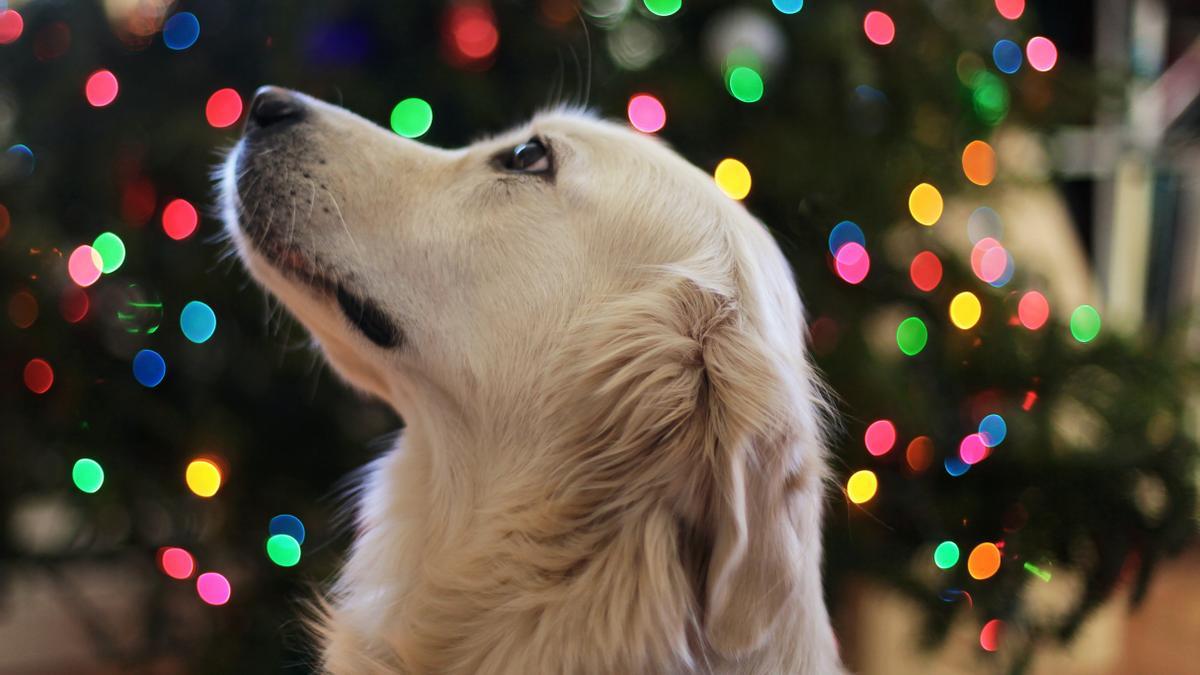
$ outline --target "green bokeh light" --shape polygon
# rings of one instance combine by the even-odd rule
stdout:
[[[75,462],[72,471],[72,479],[76,487],[83,492],[90,494],[97,492],[101,487],[104,481],[104,471],[98,462],[89,458],[81,458]]]
[[[731,94],[740,101],[750,103],[757,102],[762,98],[764,91],[764,83],[760,74],[752,68],[745,66],[738,66],[731,69],[728,74],[728,87]]]
[[[669,16],[674,14],[680,10],[682,4],[682,0],[644,0],[645,7],[653,14],[660,16]]]
[[[1099,333],[1101,328],[1101,319],[1097,310],[1092,306],[1085,304],[1075,309],[1070,318],[1070,330],[1073,337],[1081,343],[1091,342]]]
[[[971,83],[973,107],[980,120],[992,126],[999,124],[1008,114],[1010,99],[1007,86],[1000,77],[988,71],[978,71],[972,78]]]
[[[109,274],[117,270],[124,262],[126,255],[125,245],[118,235],[111,232],[104,232],[96,238],[92,246],[100,256],[102,261],[101,271],[105,274]]]
[[[896,340],[899,348],[906,356],[913,356],[920,353],[926,346],[928,339],[928,329],[922,320],[916,317],[908,317],[899,324],[896,333]]]
[[[390,125],[395,133],[408,138],[416,138],[421,136],[429,130],[432,124],[433,114],[430,104],[421,98],[408,98],[401,101],[393,108],[390,119]]]
[[[266,545],[267,553],[272,562],[281,567],[291,567],[297,564],[301,557],[301,548],[299,542],[289,534],[276,534],[268,538]]]
[[[948,569],[956,565],[960,558],[960,551],[958,546],[954,542],[946,540],[940,543],[936,548],[933,555],[935,564],[939,569]]]

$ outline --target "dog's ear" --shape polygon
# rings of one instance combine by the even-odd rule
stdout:
[[[669,509],[681,523],[676,557],[664,574],[685,577],[695,599],[688,604],[702,623],[694,627],[719,654],[733,659],[760,646],[768,638],[782,610],[799,592],[818,592],[800,574],[820,575],[805,565],[819,542],[819,492],[823,468],[814,383],[803,356],[798,299],[791,294],[792,307],[769,306],[770,316],[751,317],[732,285],[721,267],[702,275],[698,265],[672,267],[647,288],[614,297],[586,315],[562,360],[562,389],[548,387],[553,403],[544,407],[557,419],[572,421],[563,427],[570,460],[557,460],[560,490],[578,503],[571,510],[598,520],[600,515],[638,513],[641,506]],[[795,507],[803,493],[813,502],[805,508]]]
[[[814,406],[812,379],[802,353],[802,335],[783,337],[780,344],[771,344],[774,317],[749,318],[734,296],[692,304],[701,308],[717,308],[717,319],[698,322],[709,327],[697,338],[700,343],[706,390],[705,405],[708,469],[711,473],[704,522],[711,542],[704,588],[704,633],[711,647],[731,659],[762,646],[783,609],[800,591],[805,550],[801,540],[800,527],[810,536],[819,537],[819,528],[797,521],[805,511],[793,504],[805,489],[820,489],[820,419]]]

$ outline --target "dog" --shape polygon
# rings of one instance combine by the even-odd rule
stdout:
[[[789,265],[765,227],[700,171],[655,138],[571,109],[546,112],[516,130],[451,151],[400,137],[341,108],[287,90],[264,86],[251,102],[244,134],[221,167],[219,193],[228,232],[251,274],[307,328],[336,371],[351,385],[390,404],[407,424],[395,448],[371,465],[359,494],[356,537],[348,560],[316,619],[321,667],[329,673],[716,673],[838,673],[841,667],[821,585],[821,515],[827,479],[823,432],[829,418],[824,391],[806,354],[802,307]]]

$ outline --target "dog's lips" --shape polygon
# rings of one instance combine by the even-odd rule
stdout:
[[[333,293],[338,287],[338,282],[322,271],[312,257],[297,246],[269,238],[255,244],[255,249],[268,263],[290,279],[323,293]]]

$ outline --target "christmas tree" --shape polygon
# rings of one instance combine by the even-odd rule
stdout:
[[[1019,670],[1040,640],[1066,638],[1123,581],[1143,590],[1158,563],[1195,537],[1196,447],[1183,422],[1196,364],[1183,356],[1184,318],[1132,334],[1111,329],[1094,305],[1057,298],[1045,272],[1014,254],[997,192],[1024,179],[997,169],[998,138],[1009,128],[1039,132],[1090,121],[1101,86],[1082,58],[1057,42],[1053,28],[1070,23],[1053,4],[982,0],[961,3],[645,0],[398,2],[11,2],[0,7],[0,255],[6,307],[0,410],[0,582],[14,589],[31,577],[47,578],[88,640],[81,652],[121,670],[158,664],[198,672],[309,671],[299,604],[334,573],[351,538],[342,497],[355,469],[386,448],[400,422],[381,405],[360,399],[336,382],[298,326],[251,284],[222,243],[209,172],[235,140],[249,95],[263,83],[290,87],[341,105],[423,142],[451,147],[520,122],[546,105],[577,104],[662,137],[769,225],[792,262],[809,311],[812,350],[834,393],[842,427],[832,447],[840,491],[832,494],[826,527],[827,587],[834,613],[856,578],[881,580],[918,602],[932,644],[957,617],[976,622],[997,666]],[[1084,580],[1070,609],[1049,620],[1027,610],[1027,586],[1054,583],[1060,571]],[[86,586],[93,577],[121,590],[98,602]]]

